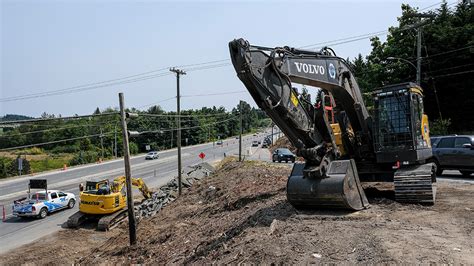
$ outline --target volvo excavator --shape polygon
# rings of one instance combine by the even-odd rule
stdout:
[[[80,194],[79,211],[68,218],[67,225],[70,228],[76,228],[87,220],[98,220],[97,225],[97,230],[102,231],[106,231],[125,218],[127,209],[126,178],[123,176],[115,178],[111,183],[107,179],[96,182],[94,181],[87,181],[85,187],[80,184]],[[131,178],[132,186],[138,188],[144,197],[146,199],[150,198],[152,193],[141,178]]]
[[[423,113],[423,89],[414,83],[405,83],[383,87],[373,92],[374,110],[369,114],[356,79],[348,63],[343,59],[337,56],[331,48],[324,48],[319,51],[309,51],[285,46],[273,48],[251,45],[245,39],[236,39],[229,43],[231,59],[238,77],[243,83],[257,104],[285,134],[289,140],[297,149],[297,154],[305,159],[305,163],[295,163],[288,179],[286,192],[288,201],[295,207],[338,208],[353,210],[362,210],[370,205],[360,182],[393,182],[396,201],[412,203],[434,204],[436,192],[435,165],[428,161],[432,155],[427,116]],[[314,102],[308,94],[299,93],[294,84],[320,88]],[[327,105],[332,107],[329,115]]]

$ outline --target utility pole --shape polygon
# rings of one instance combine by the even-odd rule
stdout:
[[[182,189],[182,185],[181,166],[181,132],[180,111],[180,75],[184,75],[187,73],[182,70],[177,69],[175,68],[171,68],[170,71],[176,73],[177,81],[177,130],[178,162],[178,194],[181,195]]]
[[[421,54],[421,32],[422,28],[418,26],[417,31],[417,64],[416,79],[416,83],[419,85],[421,85],[421,63],[422,59]]]
[[[114,153],[116,159],[118,157],[117,150],[117,124],[115,124],[114,127]]]
[[[411,14],[410,17],[416,17],[421,19],[418,23],[411,25],[405,28],[405,29],[416,28],[417,32],[417,62],[416,83],[421,86],[421,64],[422,60],[421,53],[421,43],[422,31],[422,27],[427,24],[431,22],[430,21],[429,19],[435,17],[435,15],[430,14],[416,13],[415,14]],[[421,20],[423,18],[427,18],[427,20]]]
[[[123,137],[123,150],[124,154],[125,174],[126,179],[127,199],[128,216],[129,224],[129,231],[130,245],[136,245],[136,222],[134,212],[133,200],[131,180],[130,152],[129,147],[129,143],[126,119],[124,99],[123,93],[119,93],[120,114],[121,118],[121,122]]]
[[[271,145],[273,145],[274,130],[274,125],[272,122],[271,127]]]
[[[243,161],[242,160],[242,138],[243,126],[242,109],[242,100],[240,100],[239,103],[240,121],[239,139],[239,162]]]
[[[101,149],[101,161],[102,161],[104,157],[104,153],[103,140],[103,132],[101,127],[100,129],[100,133]]]
[[[173,143],[172,145],[173,141],[173,130],[172,128],[170,132],[171,132],[170,147],[171,150],[173,147]]]

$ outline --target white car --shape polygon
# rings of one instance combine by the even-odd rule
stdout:
[[[147,160],[149,159],[153,160],[154,159],[158,159],[159,157],[158,152],[150,152],[146,155],[145,159]]]
[[[30,194],[29,197],[22,199],[14,201],[13,210],[13,215],[20,217],[33,217],[44,218],[50,213],[60,210],[68,208],[73,208],[76,202],[75,194],[71,193],[68,193],[56,190],[48,190],[46,195],[46,191],[43,191]]]

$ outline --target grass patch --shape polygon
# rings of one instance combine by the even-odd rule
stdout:
[[[39,172],[63,168],[64,164],[68,164],[68,163],[72,156],[70,155],[65,155],[61,156],[55,156],[47,157],[41,160],[31,160],[30,163],[31,172],[34,173],[39,173]]]

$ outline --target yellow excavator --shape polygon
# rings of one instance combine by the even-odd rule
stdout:
[[[127,205],[126,182],[126,178],[123,176],[115,178],[111,183],[107,179],[99,181],[87,181],[85,188],[81,183],[80,188],[80,196],[79,211],[68,218],[67,225],[70,228],[76,228],[87,220],[98,220],[97,226],[97,230],[106,231],[126,217]],[[141,178],[131,178],[132,186],[138,188],[144,197],[146,199],[150,198],[152,193]]]

